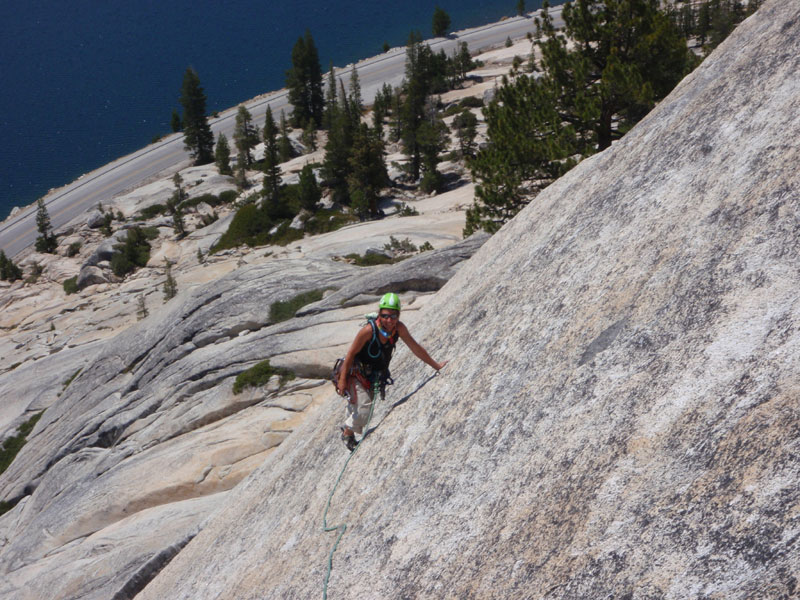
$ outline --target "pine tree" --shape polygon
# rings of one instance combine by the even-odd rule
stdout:
[[[564,124],[557,109],[554,88],[544,79],[522,76],[511,83],[507,83],[498,90],[496,99],[484,111],[488,126],[489,146],[479,151],[470,164],[473,178],[476,182],[475,203],[467,212],[466,236],[480,228],[493,233],[520,211],[538,192],[564,173],[575,163],[569,158],[575,153],[578,143],[574,128]]]
[[[392,106],[392,101],[394,93],[392,88],[388,83],[384,83],[382,88],[376,94],[373,103],[373,128],[377,136],[383,138],[383,123]]]
[[[322,126],[326,130],[330,130],[332,116],[337,108],[337,87],[333,64],[331,61],[330,65],[327,84],[325,92],[325,107]]]
[[[363,111],[363,106],[359,76],[355,66],[353,66],[351,72],[349,84],[349,89],[350,109],[354,115],[356,115],[359,119]]]
[[[265,124],[263,131],[263,137],[265,145],[264,167],[263,196],[269,200],[277,200],[279,192],[281,177],[277,135],[278,131],[277,126],[274,120],[271,107],[267,106]]]
[[[150,244],[141,228],[137,225],[127,230],[127,235],[124,242],[116,245],[110,262],[112,270],[117,277],[122,277],[135,270],[136,267],[142,267],[146,265],[150,256]]]
[[[680,31],[682,36],[687,39],[691,38],[694,34],[696,27],[695,11],[692,5],[687,3],[679,8],[676,6],[669,13],[679,31]]]
[[[390,112],[391,118],[389,124],[389,140],[392,142],[398,142],[401,138],[403,125],[402,116],[404,103],[400,89],[398,88],[392,95],[390,105]]]
[[[224,133],[220,133],[218,137],[215,149],[215,163],[218,168],[221,175],[232,175],[232,169],[230,163],[230,149],[227,138]]]
[[[311,166],[307,163],[301,171],[299,178],[299,201],[302,208],[309,211],[314,211],[321,197],[321,192]]]
[[[197,74],[192,68],[188,68],[184,76],[180,99],[183,110],[184,142],[185,148],[193,159],[196,166],[213,162],[213,152],[214,138],[206,117],[206,97]]]
[[[525,11],[525,0],[518,0],[516,6],[517,15],[520,16],[524,15]]]
[[[400,136],[402,141],[404,152],[409,158],[409,173],[414,180],[419,179],[421,167],[421,152],[418,139],[418,132],[423,120],[425,103],[429,92],[429,85],[426,63],[430,50],[422,44],[421,36],[416,32],[411,32],[406,51],[405,83],[404,87],[405,97],[400,112]]]
[[[292,125],[299,128],[310,116],[310,94],[307,85],[306,65],[307,55],[304,37],[299,37],[293,48],[291,56],[292,67],[286,74],[286,87],[288,91],[288,101],[293,106],[292,117]]]
[[[113,215],[109,212],[104,214],[102,225],[100,226],[99,231],[106,237],[110,237],[113,232],[112,227],[113,219]]]
[[[12,282],[22,278],[23,274],[21,269],[10,259],[6,255],[4,251],[0,249],[0,280]]]
[[[388,184],[388,177],[385,164],[383,143],[373,135],[366,124],[360,124],[354,135],[351,154],[349,158],[350,173],[347,178],[348,188],[353,210],[363,216],[367,214],[376,214],[378,210],[378,202],[380,190]]]
[[[301,136],[302,142],[307,149],[308,152],[313,152],[317,150],[317,137],[316,130],[314,127],[313,121],[308,121],[303,129]]]
[[[252,150],[258,143],[258,129],[253,122],[252,115],[244,105],[240,105],[237,112],[233,136],[234,143],[237,150],[237,154],[244,157],[248,167],[253,163]]]
[[[700,4],[698,19],[698,36],[706,56],[723,41],[744,18],[756,10],[760,2],[753,1],[748,3],[747,10],[739,0],[706,0]]]
[[[143,320],[149,316],[149,312],[146,306],[145,299],[143,294],[139,294],[137,297],[137,320]]]
[[[383,101],[379,92],[376,96],[376,98],[373,104],[373,134],[381,140],[383,137],[383,123],[386,116],[387,106],[385,102]]]
[[[344,86],[344,82],[340,79],[339,81],[340,87],[341,106],[344,114],[347,118],[352,132],[360,122],[360,115],[356,114],[353,108],[353,104],[346,91]]]
[[[324,108],[323,80],[318,53],[310,31],[306,30],[305,38],[307,53],[307,62],[309,97],[310,102],[309,109],[310,114],[316,127],[320,127]]]
[[[706,1],[701,3],[698,9],[696,31],[701,46],[705,46],[711,27],[711,9],[709,1]]]
[[[576,125],[579,135],[587,142],[580,152],[584,155],[607,148],[631,128],[697,64],[674,24],[651,0],[577,0],[562,10],[566,36],[557,34],[545,3],[541,22],[537,20],[537,35],[545,37],[538,44],[542,54],[542,70],[556,87],[560,104],[559,109],[565,121]],[[574,48],[567,47],[567,38],[574,41]]]
[[[405,77],[402,92],[402,100],[393,112],[397,114],[391,136],[393,140],[398,133],[403,146],[403,151],[408,157],[407,171],[413,180],[418,179],[422,168],[422,156],[419,135],[425,119],[425,107],[430,95],[448,89],[448,78],[452,83],[453,75],[453,67],[452,62],[443,51],[434,54],[427,45],[423,45],[419,32],[411,32],[406,51]],[[432,130],[427,130],[426,135],[430,134]]]
[[[457,55],[454,60],[455,64],[455,68],[459,82],[465,80],[469,71],[473,68],[473,62],[466,42],[461,42],[459,45],[459,50]]]
[[[35,247],[37,252],[54,253],[57,246],[57,239],[51,228],[51,224],[50,217],[43,199],[41,198],[37,200],[37,214],[36,219],[37,229],[40,235],[36,238]]]
[[[173,220],[173,227],[177,237],[182,238],[187,234],[186,230],[183,213],[184,212],[183,203],[188,197],[188,193],[183,189],[183,180],[179,173],[175,173],[173,177],[173,182],[175,189],[172,195],[166,204],[168,211],[172,214]]]
[[[175,133],[182,131],[183,127],[182,121],[180,115],[177,110],[173,109],[171,119],[171,130]]]
[[[165,303],[173,298],[177,295],[178,288],[177,287],[177,282],[172,274],[172,263],[167,259],[165,259],[165,281],[163,285],[163,302]]]
[[[438,193],[442,188],[444,183],[443,178],[437,167],[439,160],[439,154],[445,149],[448,139],[448,129],[444,122],[437,116],[435,107],[431,102],[426,107],[426,117],[419,126],[417,138],[420,150],[423,175],[420,184],[420,189],[426,193]]]
[[[234,176],[237,187],[240,191],[249,187],[249,182],[247,178],[247,171],[246,156],[241,153],[237,155],[237,163]]]
[[[292,118],[292,126],[301,128],[310,118],[317,127],[321,125],[324,103],[322,84],[322,74],[317,50],[310,32],[306,30],[305,36],[298,38],[292,51],[292,67],[286,74],[286,86],[288,90],[288,98],[293,107]]]
[[[37,200],[37,214],[36,218],[37,230],[41,236],[45,236],[49,235],[51,228],[51,224],[50,217],[43,199],[41,198]]]
[[[459,151],[463,159],[474,156],[475,142],[475,138],[477,134],[477,118],[473,112],[465,109],[454,118],[453,122],[453,126],[459,145]]]
[[[442,37],[446,35],[450,27],[451,21],[450,16],[442,9],[437,5],[434,10],[432,21],[432,31],[434,37]]]
[[[285,162],[293,158],[294,152],[288,134],[288,127],[284,111],[281,109],[280,122],[280,138],[278,144],[279,162]]]
[[[556,31],[545,1],[541,20],[537,18],[536,39],[542,55],[539,79],[520,75],[511,83],[505,81],[495,100],[484,112],[487,121],[489,144],[469,163],[476,184],[475,205],[468,211],[465,235],[480,227],[492,233],[511,218],[541,190],[575,164],[574,156],[584,157],[606,148],[623,135],[694,66],[695,61],[672,21],[652,0],[576,0],[563,7],[564,33]]]
[[[331,112],[331,127],[328,133],[328,139],[325,146],[325,156],[322,168],[322,175],[326,186],[331,189],[334,201],[345,204],[350,203],[347,179],[351,171],[351,167],[349,159],[353,145],[353,121],[350,116],[349,103],[343,93]]]

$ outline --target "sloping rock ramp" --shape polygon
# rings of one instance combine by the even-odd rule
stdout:
[[[11,465],[0,476],[0,575],[0,598],[11,600],[124,600],[133,597],[198,533],[209,516],[238,496],[237,486],[271,454],[320,404],[329,403],[332,389],[327,381],[333,361],[345,352],[366,312],[374,311],[379,295],[392,288],[404,294],[406,320],[414,316],[489,236],[477,234],[451,246],[421,253],[392,266],[364,268],[326,259],[265,259],[180,294],[160,310],[108,340],[69,350],[67,360],[54,355],[3,375],[0,384],[10,398],[30,403],[33,391],[38,394],[28,413],[46,409]],[[234,392],[236,376],[267,358],[273,367],[291,370],[297,378],[281,383],[277,374],[261,385]],[[272,307],[311,292],[323,298],[286,321],[272,315]]]
[[[797,598],[800,516],[800,301],[800,150],[800,3],[772,0],[758,11],[619,144],[583,163],[551,187],[483,247],[420,312],[411,329],[436,358],[452,361],[438,377],[403,349],[392,369],[398,381],[377,413],[372,431],[349,463],[330,505],[329,522],[349,525],[333,559],[328,598],[629,598]],[[236,491],[193,540],[146,586],[136,599],[307,599],[321,596],[334,534],[321,532],[323,510],[347,457],[336,432],[342,406],[332,401],[313,414]]]

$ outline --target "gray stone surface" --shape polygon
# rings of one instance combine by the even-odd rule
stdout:
[[[105,271],[98,266],[87,266],[82,267],[76,282],[78,289],[82,289],[90,285],[105,283],[109,281]]]
[[[84,263],[82,267],[93,266],[97,266],[103,262],[110,261],[117,245],[124,243],[127,238],[128,232],[128,227],[117,230],[108,238],[99,243],[95,250]]]
[[[0,519],[0,594],[3,598],[282,599],[319,597],[335,534],[321,532],[323,510],[348,457],[337,435],[343,405],[328,383],[312,381],[350,341],[365,309],[383,291],[403,292],[403,320],[436,359],[452,361],[437,377],[401,345],[392,366],[397,382],[378,409],[368,437],[349,463],[331,503],[328,524],[349,524],[333,561],[329,598],[724,598],[791,597],[797,594],[798,478],[800,327],[800,209],[797,141],[800,137],[800,7],[772,0],[750,19],[642,123],[611,149],[580,164],[492,238],[422,255],[386,269],[361,269],[333,260],[281,259],[245,265],[208,285],[181,293],[160,311],[111,339],[44,415],[17,459],[0,478],[0,499],[20,502]],[[279,390],[275,379],[234,396],[235,375],[264,359],[295,369],[300,377]],[[307,290],[337,288],[289,321],[270,323],[269,307]]]
[[[114,443],[125,427],[169,398],[189,397],[242,370],[267,353],[254,336],[237,337],[241,331],[261,331],[269,324],[269,308],[272,302],[290,299],[302,291],[340,284],[354,269],[344,265],[328,263],[311,264],[306,261],[275,261],[262,265],[243,268],[216,282],[214,286],[179,296],[161,319],[145,320],[114,338],[104,348],[102,359],[93,363],[73,382],[58,404],[46,413],[42,423],[47,431],[41,434],[57,436],[55,440],[28,445],[9,470],[0,477],[0,494],[8,498],[7,483],[16,479],[16,470],[28,481],[68,454],[88,445],[106,447]],[[12,497],[19,495],[26,482],[11,485],[19,490]],[[227,344],[215,345],[218,340],[232,337]],[[51,420],[59,422],[56,428],[46,427]],[[286,277],[295,270],[300,272],[297,277]],[[31,456],[33,464],[24,456],[29,452],[36,456]]]
[[[334,557],[328,598],[789,598],[798,595],[800,387],[800,263],[800,209],[797,141],[800,137],[800,6],[772,0],[742,26],[646,119],[613,148],[579,165],[494,236],[421,311],[414,334],[436,355],[453,362],[437,377],[402,349],[392,372],[403,375],[377,416],[376,426],[349,465],[332,501],[328,523],[349,525]],[[323,510],[346,457],[335,434],[339,408],[331,403],[315,413],[238,489],[236,501],[215,515],[193,541],[149,584],[136,600],[168,598],[319,598],[336,534],[321,532]]]
[[[88,227],[94,229],[100,228],[104,223],[105,218],[105,214],[97,210],[93,210],[89,215],[86,222]]]
[[[101,600],[133,598],[139,587],[136,583],[149,581],[154,571],[159,570],[196,535],[200,524],[212,511],[223,505],[226,500],[226,492],[175,502],[139,511],[102,530],[62,546],[58,552],[5,574],[0,581],[0,597],[31,599],[80,598],[84,600]]]
[[[17,426],[38,412],[47,408],[57,401],[72,376],[95,359],[99,344],[89,344],[78,348],[63,349],[56,355],[48,356],[25,364],[12,371],[0,375],[0,434],[0,440],[9,435],[15,434]]]
[[[298,312],[298,316],[307,315],[351,305],[351,301],[356,300],[356,304],[364,304],[390,291],[402,294],[409,291],[426,292],[434,292],[440,289],[456,272],[459,266],[473,255],[487,240],[489,236],[484,233],[476,233],[468,239],[440,250],[424,252],[383,269],[363,268],[359,278],[354,277],[339,289],[327,295],[319,302],[306,306]]]
[[[108,600],[112,598],[132,598],[138,590],[138,583],[149,581],[154,571],[159,570],[192,539],[199,529],[199,524],[226,501],[226,493],[218,493],[141,510],[117,522],[112,526],[63,546],[54,554],[10,572],[0,580],[0,596],[4,598],[21,598],[33,600],[44,598],[51,600],[77,598],[84,600]]]
[[[270,306],[310,290],[348,287],[354,294],[373,291],[375,278],[385,267],[363,269],[330,260],[283,259],[244,266],[207,286],[179,295],[159,314],[140,322],[106,342],[92,346],[95,355],[58,399],[43,403],[49,407],[11,467],[0,476],[0,499],[20,502],[0,520],[0,569],[5,577],[0,592],[3,598],[33,598],[47,590],[50,598],[111,597],[120,589],[134,589],[164,565],[157,558],[180,550],[217,503],[185,504],[195,498],[209,498],[229,491],[260,465],[331,391],[326,379],[333,361],[345,351],[367,309],[363,307],[335,307],[278,323],[270,322]],[[281,388],[274,377],[264,386],[233,395],[232,386],[237,374],[265,359],[299,376]],[[0,383],[6,390],[26,383],[34,370],[47,365],[37,361],[31,367],[5,373]],[[444,265],[454,274],[452,253],[441,251],[424,256],[427,268],[438,270]],[[404,289],[413,290],[423,268],[410,261]],[[94,557],[91,571],[79,567],[86,556]],[[405,278],[392,266],[392,281],[400,282]],[[10,415],[19,414],[24,408],[10,405]],[[55,387],[52,378],[46,381],[48,393]],[[99,548],[114,548],[104,556]]]

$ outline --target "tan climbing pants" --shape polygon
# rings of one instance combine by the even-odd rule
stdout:
[[[363,384],[355,377],[350,377],[349,382],[348,389],[350,397],[347,401],[346,417],[345,426],[361,436],[368,419],[373,400],[370,389],[365,388]]]

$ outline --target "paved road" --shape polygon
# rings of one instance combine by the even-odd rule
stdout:
[[[52,225],[56,230],[99,203],[106,204],[116,195],[133,189],[157,175],[168,173],[188,164],[189,158],[183,147],[183,134],[173,134],[158,142],[108,164],[49,194],[45,199]],[[518,38],[535,29],[532,18],[528,16],[508,19],[499,23],[464,31],[445,37],[426,41],[434,51],[444,50],[450,55],[459,43],[466,42],[473,52],[502,44],[508,37]],[[399,85],[403,78],[405,65],[405,48],[396,48],[386,53],[358,63],[357,67],[364,102],[371,102],[376,92],[386,82],[394,86]],[[25,209],[0,225],[0,247],[12,258],[33,243],[37,235],[35,221],[36,205]],[[263,120],[267,105],[271,106],[276,119],[282,110],[290,112],[286,91],[282,90],[245,103],[257,123]],[[215,136],[222,132],[231,140],[237,108],[233,106],[209,122]],[[339,68],[346,85],[352,67]],[[560,19],[560,6],[550,10],[556,18]]]

